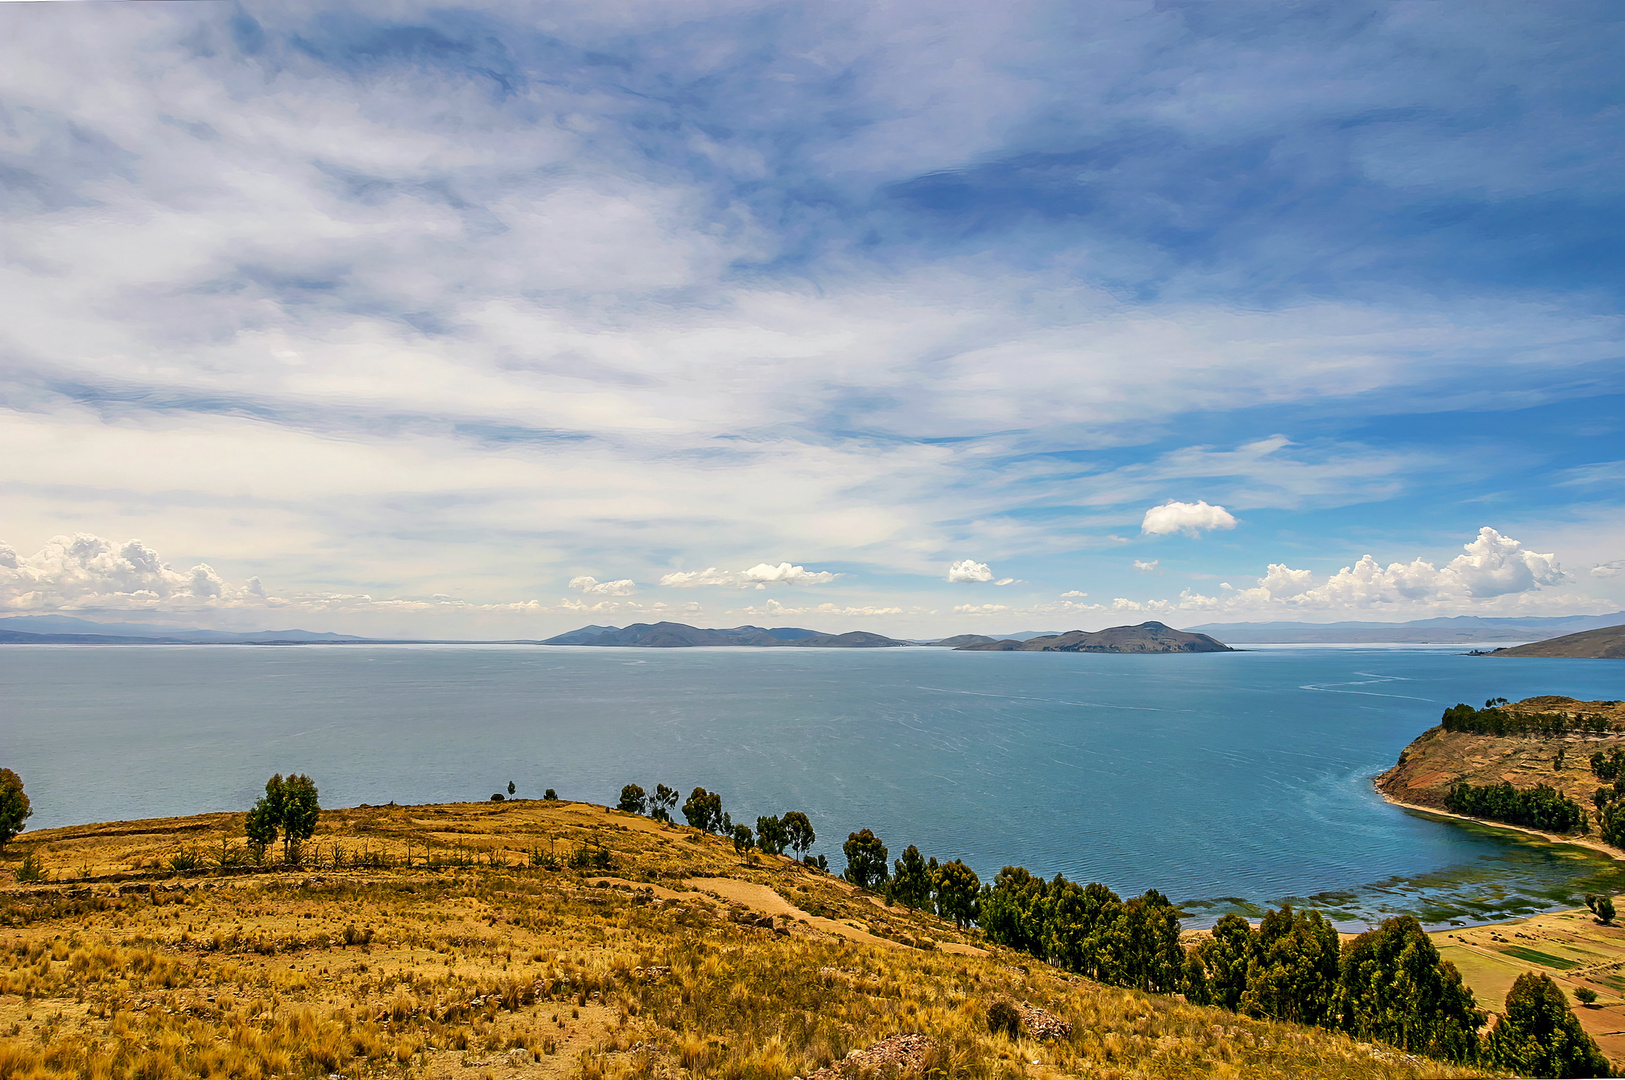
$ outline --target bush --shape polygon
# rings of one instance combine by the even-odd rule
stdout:
[[[1596,1002],[1598,995],[1596,991],[1588,987],[1577,987],[1574,991],[1575,998],[1583,1005],[1590,1006]]]
[[[1019,1036],[1020,1018],[1018,1012],[1009,1001],[997,1001],[988,1008],[987,1020],[990,1033],[996,1035],[1002,1031],[1013,1039]]]
[[[45,876],[45,869],[43,861],[35,851],[28,851],[24,856],[14,875],[18,883],[38,883],[43,881]]]
[[[549,801],[557,801],[558,797],[554,789],[550,788],[546,788],[544,795],[544,800]]]
[[[493,793],[490,797],[490,801],[497,802],[504,802],[506,798],[505,794],[500,793]]]

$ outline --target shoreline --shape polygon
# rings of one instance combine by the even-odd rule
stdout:
[[[1549,833],[1520,826],[1478,818],[1420,804],[1406,802],[1392,796],[1374,781],[1372,786],[1384,800],[1394,806],[1439,817],[1468,822],[1491,828],[1513,832],[1533,837],[1548,843],[1586,848],[1604,855],[1616,862],[1625,862],[1625,853],[1587,836],[1572,836]]]

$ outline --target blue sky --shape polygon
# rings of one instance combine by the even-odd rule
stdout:
[[[533,636],[589,622],[775,623],[912,634],[1215,621],[1598,613],[1625,609],[1625,369],[1620,295],[1625,282],[1625,20],[1616,4],[1015,4],[0,5],[0,608],[236,627],[291,626],[373,633]]]

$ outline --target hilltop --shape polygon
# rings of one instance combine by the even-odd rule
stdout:
[[[1539,696],[1500,706],[1499,711],[1514,719],[1557,715],[1573,721],[1583,717],[1599,717],[1613,727],[1606,731],[1571,730],[1558,735],[1534,735],[1522,732],[1498,736],[1467,731],[1450,731],[1439,725],[1429,729],[1407,746],[1394,766],[1377,776],[1376,787],[1386,796],[1398,802],[1443,810],[1450,786],[1463,780],[1478,787],[1506,782],[1523,791],[1544,783],[1584,807],[1592,807],[1595,790],[1604,783],[1593,772],[1588,761],[1593,753],[1625,749],[1625,701],[1581,701],[1561,696]],[[1558,748],[1563,748],[1563,763],[1557,764]]]
[[[1175,630],[1155,620],[1134,626],[1115,627],[1096,632],[1075,630],[1060,634],[1034,637],[1025,641],[984,639],[958,645],[956,651],[1012,651],[1112,653],[1196,653],[1234,651],[1209,635]]]
[[[1502,657],[1534,657],[1600,659],[1625,659],[1625,625],[1617,625],[1563,636],[1514,647],[1496,649],[1486,655]]]
[[[42,855],[58,881],[0,888],[8,965],[0,975],[0,1059],[10,1076],[279,1077],[408,1075],[451,1080],[722,1078],[858,1077],[863,1061],[880,1074],[931,1072],[980,1080],[1074,1076],[1414,1077],[1482,1075],[1314,1028],[1257,1020],[1159,995],[1103,986],[986,942],[938,917],[886,906],[875,896],[779,856],[746,860],[718,837],[583,803],[513,802],[327,810],[299,868],[261,868],[243,862],[240,813],[44,830],[10,845],[9,867],[26,851]],[[997,1002],[1015,1002],[1016,1035],[989,1030],[989,1013]]]

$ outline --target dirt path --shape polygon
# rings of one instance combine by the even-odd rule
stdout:
[[[702,891],[714,893],[726,900],[738,903],[767,914],[803,921],[814,929],[856,941],[893,948],[909,948],[903,944],[832,919],[813,915],[792,904],[771,887],[729,878],[695,878],[686,880],[685,884]],[[987,956],[987,952],[972,946],[938,941],[936,948],[942,952],[960,955]]]

